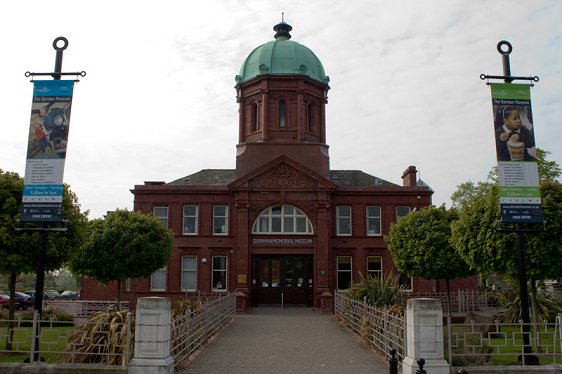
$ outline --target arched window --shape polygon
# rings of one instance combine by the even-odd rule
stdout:
[[[294,234],[298,235],[307,234],[313,234],[312,224],[307,216],[299,209],[290,205],[276,205],[266,209],[259,215],[254,223],[252,230],[252,233],[257,234]]]
[[[285,100],[281,100],[280,102],[279,100],[279,127],[281,128],[285,128],[286,126],[286,102]]]

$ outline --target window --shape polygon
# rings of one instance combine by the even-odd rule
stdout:
[[[336,216],[337,236],[348,236],[352,234],[351,225],[351,206],[336,206]]]
[[[406,215],[410,212],[411,209],[410,206],[397,206],[396,209],[396,216],[397,220],[402,217]]]
[[[367,224],[366,231],[368,236],[381,235],[381,208],[377,206],[367,206],[366,211],[366,226]]]
[[[228,206],[224,205],[214,205],[213,208],[213,235],[228,235]]]
[[[251,112],[252,130],[255,131],[259,131],[260,129],[260,115],[259,104],[257,103],[253,103],[251,107]]]
[[[402,290],[405,291],[409,291],[409,292],[413,291],[413,281],[412,277],[410,277],[400,272],[399,273],[399,285],[402,286]]]
[[[346,289],[350,287],[352,282],[352,260],[351,256],[337,256],[337,289]]]
[[[368,256],[367,259],[367,274],[369,278],[375,278],[382,279],[382,257],[380,256]]]
[[[183,256],[182,259],[181,291],[196,291],[197,266],[197,256]]]
[[[290,205],[277,205],[265,209],[258,217],[254,223],[252,233],[269,234],[312,234],[313,232],[311,223],[307,216],[299,209]]]
[[[306,109],[306,130],[308,131],[312,131],[313,113],[313,109],[312,104],[307,104]]]
[[[151,278],[151,291],[165,291],[166,289],[166,267],[164,267],[152,273]]]
[[[183,235],[197,235],[198,231],[198,205],[187,205],[183,207]]]
[[[279,127],[281,128],[285,128],[286,126],[286,104],[285,100],[281,100],[279,103]]]
[[[131,278],[127,278],[125,281],[125,291],[130,291],[131,289]]]
[[[220,291],[225,292],[228,290],[227,285],[227,256],[213,256],[212,261],[212,291]]]
[[[156,207],[156,205],[153,209],[153,215],[158,218],[163,226],[163,227],[168,228],[168,207]]]

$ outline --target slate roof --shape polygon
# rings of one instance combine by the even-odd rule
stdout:
[[[235,169],[204,169],[198,172],[168,183],[170,185],[198,185],[221,186],[225,186],[235,181]],[[387,181],[376,177],[359,170],[332,170],[330,173],[330,178],[333,183],[340,186],[370,186],[377,185],[396,186],[396,184]]]
[[[222,186],[227,185],[235,181],[235,169],[203,169],[203,170],[168,183],[170,185],[207,185]]]

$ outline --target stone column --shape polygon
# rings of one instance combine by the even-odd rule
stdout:
[[[174,361],[170,353],[171,327],[171,304],[169,298],[157,297],[142,297],[138,299],[136,310],[134,357],[130,363],[128,372],[131,374],[174,374]]]
[[[406,319],[406,338],[405,347],[406,351],[402,366],[402,374],[415,374],[418,368],[417,359],[423,358],[425,361],[424,369],[427,373],[436,374],[450,374],[450,368],[448,362],[444,359],[443,324],[443,318],[440,300],[425,298],[420,298],[416,299],[409,299],[407,304]]]

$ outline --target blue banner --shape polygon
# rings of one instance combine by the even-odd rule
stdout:
[[[61,211],[63,192],[63,178],[69,131],[71,105],[74,85],[74,81],[68,80],[34,81],[33,98],[28,139],[27,157],[24,183],[22,215],[21,220],[41,222],[62,220]]]

